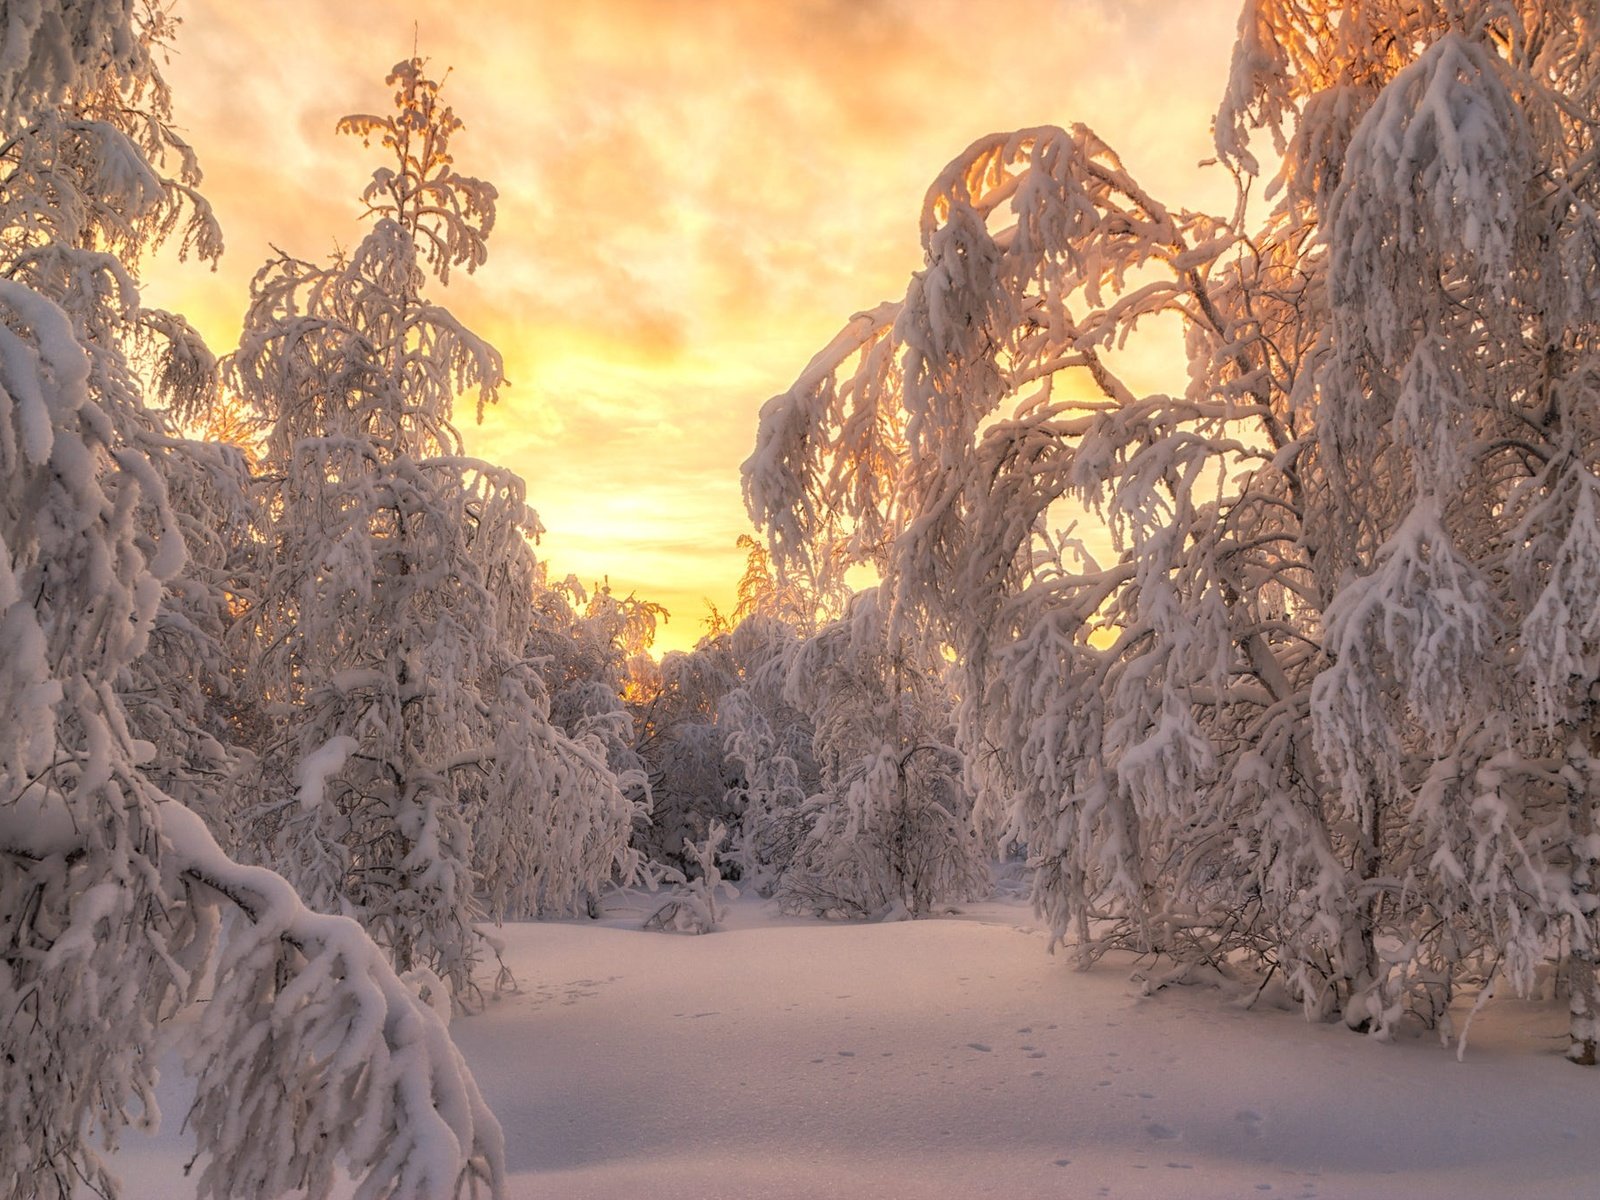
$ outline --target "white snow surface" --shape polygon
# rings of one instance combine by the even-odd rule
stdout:
[[[980,1197],[1384,1198],[1594,1197],[1600,1184],[1600,1141],[1591,1133],[1600,1075],[1564,1062],[1564,1013],[1551,1001],[1495,999],[1476,1020],[1464,1062],[1429,1033],[1387,1044],[1283,1011],[1242,1010],[1213,988],[1173,987],[1144,998],[1126,959],[1079,972],[1064,955],[1051,956],[1025,905],[998,900],[935,919],[874,925],[787,920],[762,901],[738,900],[721,930],[700,937],[640,932],[652,898],[614,897],[603,920],[512,924],[499,931],[521,986],[451,1028],[506,1134],[510,1197],[566,1200],[851,1197],[970,1200]],[[186,1087],[172,1062],[162,1089],[167,1129],[154,1138],[127,1134],[118,1160],[130,1199],[181,1197],[190,1140],[180,1133]]]

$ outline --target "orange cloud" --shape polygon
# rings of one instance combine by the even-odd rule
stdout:
[[[925,189],[940,167],[982,133],[1081,119],[1111,141],[1150,188],[1179,206],[1224,208],[1230,201],[1226,177],[1194,167],[1209,151],[1209,113],[1223,85],[1238,0],[997,0],[979,6],[962,0],[599,0],[570,4],[485,0],[419,3],[407,12],[381,0],[277,0],[266,6],[186,0],[181,40],[168,74],[230,244],[219,273],[161,267],[151,277],[152,300],[188,313],[221,350],[235,339],[250,277],[273,244],[307,257],[360,238],[358,196],[376,157],[332,128],[344,112],[381,110],[389,99],[382,75],[413,48],[453,72],[446,93],[466,127],[456,146],[461,169],[494,181],[502,195],[488,266],[438,297],[503,350],[514,386],[480,429],[458,413],[472,451],[520,471],[549,531],[544,547],[554,573],[597,578],[667,604],[675,615],[662,643],[687,647],[698,637],[704,597],[727,609],[744,560],[733,539],[746,528],[737,470],[754,441],[756,409],[794,376],[852,312],[899,293],[920,261],[916,222]]]

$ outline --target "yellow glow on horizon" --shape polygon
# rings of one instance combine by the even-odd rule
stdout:
[[[513,385],[478,427],[467,404],[456,414],[470,452],[517,470],[547,530],[541,552],[553,577],[575,576],[664,604],[672,614],[656,649],[689,648],[701,634],[706,600],[728,612],[745,559],[734,541],[747,530],[738,467],[753,446],[759,405],[784,388],[852,313],[901,294],[921,260],[916,227],[925,189],[944,164],[983,133],[1083,120],[1119,149],[1132,173],[1172,206],[1228,211],[1232,198],[1224,173],[1195,168],[1210,152],[1209,115],[1223,87],[1239,0],[998,0],[980,7],[958,0],[725,0],[709,5],[620,0],[570,4],[467,0],[395,6],[382,0],[276,0],[271,6],[181,0],[182,32],[169,69],[178,120],[198,152],[230,248],[218,272],[163,263],[149,273],[148,301],[186,314],[220,353],[235,342],[251,277],[274,245],[301,257],[320,257],[363,236],[358,196],[379,156],[333,130],[339,116],[386,106],[385,72],[413,47],[451,74],[445,96],[466,126],[452,147],[460,170],[493,181],[502,197],[486,268],[429,293],[501,350]]]

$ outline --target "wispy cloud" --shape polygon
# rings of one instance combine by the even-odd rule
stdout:
[[[219,274],[161,269],[151,280],[158,301],[187,310],[222,348],[236,336],[248,279],[274,244],[308,257],[360,238],[358,194],[376,157],[332,130],[340,114],[386,106],[383,73],[413,47],[452,73],[447,94],[467,126],[458,143],[461,168],[494,181],[503,197],[488,266],[441,297],[504,351],[514,388],[468,440],[473,451],[519,470],[549,530],[544,546],[554,571],[610,579],[674,609],[668,645],[693,643],[706,596],[726,607],[743,562],[732,540],[745,528],[737,467],[754,442],[755,414],[852,312],[899,293],[920,259],[915,223],[926,186],[941,166],[982,133],[1036,124],[1084,121],[1112,141],[1151,188],[1189,206],[1226,204],[1226,180],[1195,171],[1209,151],[1208,115],[1222,87],[1238,0],[998,0],[980,5],[960,0],[593,0],[573,4],[488,0],[419,3],[410,14],[383,0],[277,0],[266,6],[187,0],[179,52],[170,70],[179,116],[199,150],[231,247]]]

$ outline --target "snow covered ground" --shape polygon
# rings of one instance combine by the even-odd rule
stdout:
[[[646,910],[614,902],[605,921],[523,924],[503,930],[521,989],[452,1027],[507,1135],[512,1197],[562,1200],[847,1197],[968,1200],[979,1197],[1386,1198],[1593,1197],[1600,1194],[1600,1138],[1594,1134],[1600,1075],[1563,1062],[1562,1014],[1552,1004],[1500,999],[1483,1012],[1463,1063],[1430,1036],[1388,1045],[1284,1012],[1240,1011],[1213,989],[1173,988],[1143,999],[1124,962],[1081,972],[1046,951],[1024,905],[994,901],[939,920],[871,925],[786,921],[760,901],[738,901],[725,928],[703,938],[639,932]],[[160,1200],[182,1195],[182,1085],[175,1082],[165,1096],[168,1130],[154,1140],[129,1134],[121,1158],[129,1198]]]

